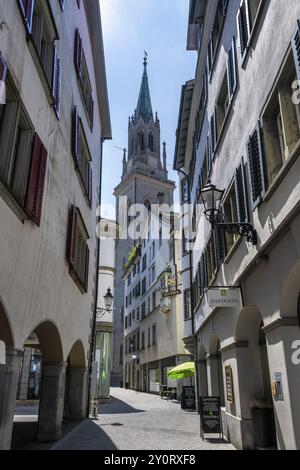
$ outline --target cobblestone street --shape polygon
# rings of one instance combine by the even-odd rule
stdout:
[[[99,404],[98,420],[85,420],[58,442],[52,446],[52,450],[75,450],[79,449],[98,450],[112,450],[116,449],[123,450],[180,450],[233,449],[233,446],[217,439],[209,441],[202,441],[199,435],[199,416],[195,413],[182,411],[179,402],[164,400],[157,396],[113,387],[111,391],[111,398],[106,402]]]

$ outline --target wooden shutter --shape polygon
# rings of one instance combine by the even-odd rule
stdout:
[[[90,95],[89,111],[89,115],[91,124],[91,128],[93,128],[94,122],[94,101],[92,95]]]
[[[92,204],[93,184],[93,175],[92,171],[91,164],[89,164],[89,171],[88,188],[88,196],[90,208],[92,208]]]
[[[85,270],[84,287],[86,292],[88,291],[88,287],[89,269],[89,262],[90,254],[88,246],[86,246],[86,253],[85,266]]]
[[[262,150],[261,138],[260,131],[260,125],[258,124],[256,128],[250,137],[247,146],[247,151],[249,168],[252,194],[252,207],[253,209],[260,203],[265,192],[265,180],[263,159]]]
[[[216,132],[216,112],[215,110],[211,117],[210,124],[211,148],[211,156],[213,157],[216,145],[216,137],[217,139]]]
[[[7,67],[6,63],[3,58],[0,51],[0,79],[1,81],[5,81],[6,79],[7,71]]]
[[[209,134],[207,137],[207,168],[208,176],[210,175],[212,168],[212,152],[211,139]]]
[[[29,34],[33,33],[32,32],[32,23],[33,15],[35,0],[19,0],[19,3],[24,20],[26,28]]]
[[[248,208],[246,178],[243,158],[240,166],[236,169],[235,180],[235,188],[236,198],[238,217],[238,222],[242,223],[242,222],[246,223],[249,221]]]
[[[35,134],[32,150],[30,169],[28,181],[26,200],[26,211],[29,218],[38,226],[40,225],[45,180],[47,161],[47,151],[37,134]]]
[[[72,128],[72,153],[74,161],[76,168],[78,168],[80,163],[80,145],[81,147],[80,138],[80,119],[78,115],[76,106],[75,105],[73,109]]]
[[[300,80],[300,20],[298,20],[297,23],[297,28],[293,35],[292,42],[292,47],[297,75],[298,80]]]
[[[228,89],[230,100],[232,100],[234,94],[237,86],[237,76],[236,55],[236,51],[235,38],[233,38],[231,47],[228,53],[227,71],[227,75]]]
[[[250,35],[250,22],[249,9],[248,0],[243,0],[238,15],[238,28],[239,32],[240,48],[241,56],[244,57],[244,54],[247,49]]]
[[[82,41],[79,32],[78,28],[75,33],[75,37],[74,56],[74,62],[76,71],[78,76],[80,75],[81,62],[82,54]]]
[[[75,262],[76,254],[76,244],[77,222],[77,211],[74,205],[72,205],[69,212],[68,230],[67,241],[67,251],[66,256],[69,263],[73,266]]]
[[[52,92],[54,99],[54,108],[58,117],[60,117],[61,92],[61,65],[57,52],[57,46],[54,46],[54,53],[53,70],[52,91]]]
[[[224,227],[217,225],[213,233],[215,253],[216,265],[218,269],[224,260],[226,255],[226,243]],[[216,218],[216,222],[222,223],[223,221],[221,216],[220,216]]]

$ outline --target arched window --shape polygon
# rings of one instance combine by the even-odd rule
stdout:
[[[144,134],[141,130],[138,135],[138,140],[139,148],[142,150],[144,150]]]
[[[151,132],[148,137],[148,148],[152,151],[154,151],[154,140],[153,135]]]

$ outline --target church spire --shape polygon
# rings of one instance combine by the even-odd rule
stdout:
[[[143,74],[139,97],[136,112],[136,116],[137,120],[141,115],[146,123],[153,115],[150,95],[148,80],[147,69],[147,57],[148,55],[145,51],[144,64],[143,62],[144,68],[144,72]]]

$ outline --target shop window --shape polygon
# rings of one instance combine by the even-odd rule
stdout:
[[[292,84],[297,78],[295,65],[292,52],[290,53],[275,86],[271,97],[266,107],[262,117],[262,127],[264,155],[264,164],[266,189],[271,185],[286,162],[294,152],[299,142],[300,136],[300,109],[299,105],[294,104],[292,98]]]

